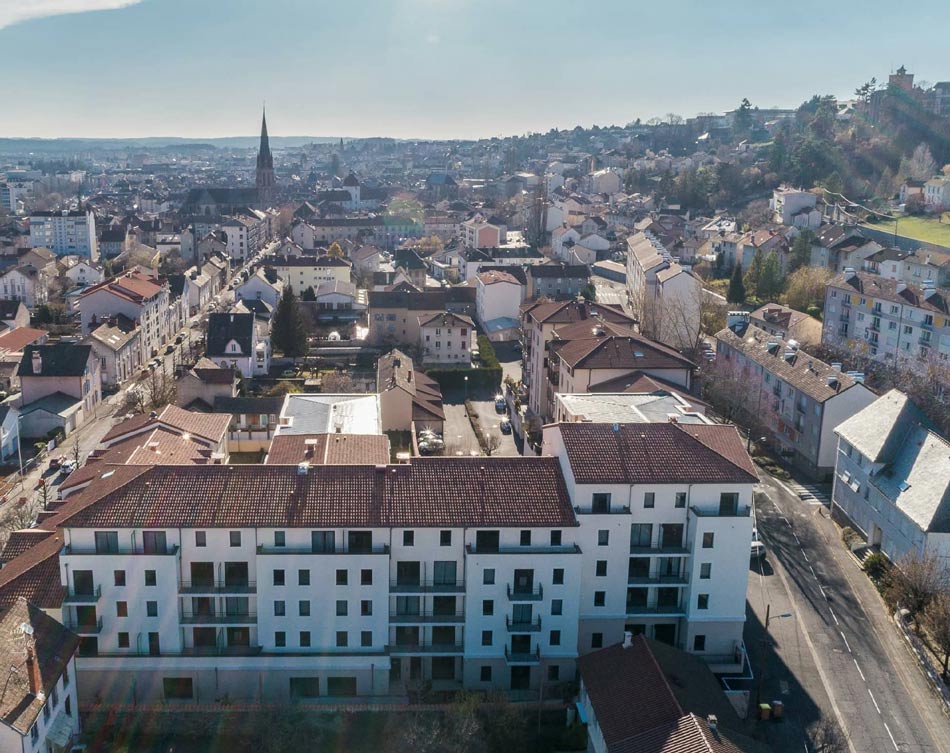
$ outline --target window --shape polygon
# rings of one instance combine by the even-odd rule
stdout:
[[[699,652],[705,650],[706,635],[694,635],[693,650]]]
[[[655,507],[655,492],[644,492],[644,508],[649,509]]]
[[[117,635],[117,642],[119,648],[130,648],[129,632],[119,632]]]
[[[348,647],[348,633],[345,631],[336,631],[336,646],[342,648]]]
[[[452,530],[441,530],[440,533],[440,546],[451,546],[452,542]]]
[[[562,531],[558,530],[552,530],[550,533],[550,542],[551,546],[561,546],[562,542]]]
[[[561,630],[551,630],[549,636],[549,644],[552,646],[560,646],[561,642]]]
[[[274,616],[285,616],[285,600],[274,600]]]
[[[609,512],[611,497],[611,493],[594,493],[592,496],[592,512],[601,514]]]
[[[700,579],[710,579],[711,575],[711,563],[702,563],[700,570]]]
[[[274,547],[286,547],[286,535],[285,531],[274,531]]]
[[[336,569],[336,585],[344,585],[344,586],[348,584],[348,571],[345,569]]]
[[[309,631],[301,631],[299,634],[299,645],[303,648],[307,648],[311,646],[311,637]]]
[[[480,668],[480,682],[491,682],[492,678],[492,669],[491,665],[482,665]]]
[[[720,493],[719,515],[729,516],[736,515],[738,510],[738,493]]]
[[[713,548],[714,544],[714,532],[704,532],[702,540],[702,548]]]
[[[593,603],[595,607],[601,607],[605,606],[605,591],[595,591]]]
[[[372,647],[373,643],[373,636],[372,631],[361,631],[361,647]]]
[[[158,617],[158,612],[157,601],[147,601],[146,603],[147,617]]]
[[[591,633],[591,648],[594,649],[603,648],[603,634],[599,632]]]
[[[652,532],[653,528],[652,524],[632,524],[631,528],[630,543],[632,547],[639,547],[648,548],[652,546]]]
[[[685,508],[687,495],[685,492],[677,492],[675,496],[675,508],[681,509]]]
[[[241,531],[230,531],[229,535],[230,547],[241,547]]]
[[[493,604],[493,600],[485,599],[487,600],[483,600],[483,607],[482,611],[484,616],[490,616],[494,614]]]
[[[299,616],[310,616],[310,600],[300,600],[298,603],[298,612]]]
[[[276,647],[286,647],[286,635],[285,631],[275,631],[275,637],[274,642]]]
[[[345,600],[336,600],[336,616],[348,616],[348,602]]]
[[[310,585],[310,569],[299,569],[298,572],[298,585],[305,586]]]
[[[156,570],[146,570],[144,574],[145,586],[150,587],[156,586],[157,581],[156,574]]]
[[[551,614],[556,616],[562,614],[562,607],[563,603],[561,599],[552,599],[551,604]]]
[[[361,585],[365,586],[373,584],[373,571],[370,569],[361,569]]]
[[[285,586],[285,571],[282,569],[275,569],[273,572],[273,586]]]
[[[38,726],[35,722],[30,728],[30,732],[31,742],[35,744],[38,740],[39,734]]]
[[[165,554],[167,550],[167,543],[165,531],[143,531],[143,552],[147,554]]]
[[[372,616],[372,600],[361,600],[361,616]]]
[[[491,630],[483,630],[481,636],[481,646],[492,646],[493,640],[493,634]]]
[[[709,594],[699,594],[697,601],[697,609],[702,610],[708,609],[709,601]]]
[[[520,533],[520,546],[531,546],[531,530],[522,530]]]
[[[564,568],[555,568],[553,571],[552,581],[554,585],[563,585],[564,581]]]
[[[495,582],[495,572],[494,568],[488,568],[484,570],[483,577],[483,585],[493,585]]]
[[[195,547],[206,547],[206,531],[195,531]]]
[[[67,696],[64,702],[64,711],[67,716],[72,716],[71,707],[71,697]]]
[[[559,681],[559,665],[548,665],[548,681],[553,682]]]
[[[128,617],[127,601],[117,601],[116,604],[116,617]]]
[[[414,531],[407,530],[403,532],[403,545],[407,547],[414,546]]]
[[[94,535],[96,553],[100,554],[111,553],[118,553],[118,531],[96,531]]]
[[[315,553],[327,553],[335,551],[335,540],[333,531],[311,531],[311,551]]]
[[[595,568],[595,577],[605,577],[607,574],[607,560],[597,560]]]
[[[126,574],[124,570],[114,570],[114,585],[117,587],[124,587],[126,584]]]

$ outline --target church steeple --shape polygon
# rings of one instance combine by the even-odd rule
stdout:
[[[261,208],[267,208],[272,204],[276,180],[273,165],[273,157],[270,150],[265,111],[262,115],[261,135],[256,167],[256,185],[258,193],[258,203]]]

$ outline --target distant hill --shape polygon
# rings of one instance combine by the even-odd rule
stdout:
[[[207,138],[157,137],[105,139],[85,138],[64,138],[50,139],[28,138],[0,138],[0,153],[22,153],[26,152],[41,153],[73,152],[91,150],[110,150],[119,151],[140,148],[174,148],[179,147],[187,149],[202,148],[255,148],[259,143],[259,136]],[[313,143],[324,144],[338,141],[340,137],[294,136],[290,137],[270,136],[270,144],[276,148],[294,148]]]

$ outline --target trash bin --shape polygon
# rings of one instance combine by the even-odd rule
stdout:
[[[766,703],[760,703],[759,708],[759,715],[761,720],[769,720],[771,716],[771,708],[770,704]]]
[[[780,700],[773,700],[772,705],[772,719],[779,719],[783,718],[784,710],[784,703]]]

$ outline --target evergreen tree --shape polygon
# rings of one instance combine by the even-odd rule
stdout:
[[[727,294],[727,302],[738,304],[744,303],[746,296],[741,264],[739,261],[736,261],[730,281]]]
[[[761,276],[764,259],[761,249],[756,248],[748,270],[744,278],[746,289],[754,292],[758,290],[758,282]]]
[[[804,228],[794,242],[791,251],[791,255],[789,272],[791,273],[803,266],[808,266],[811,258],[811,246],[814,240],[815,236],[814,232],[807,228]]]
[[[276,351],[280,351],[285,357],[297,358],[306,354],[306,329],[297,299],[290,286],[286,286],[276,309],[271,336],[272,347]]]
[[[315,292],[313,286],[309,286],[301,293],[301,300],[311,302],[316,301],[316,297]]]
[[[756,288],[756,296],[762,301],[773,300],[781,293],[783,280],[782,277],[781,267],[777,256],[774,252],[770,252],[763,262],[761,272],[758,278]]]

